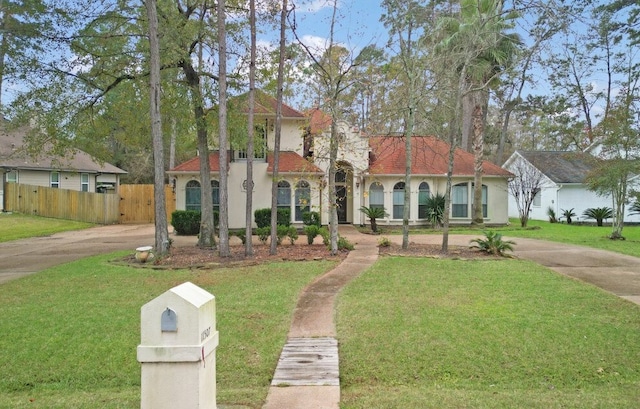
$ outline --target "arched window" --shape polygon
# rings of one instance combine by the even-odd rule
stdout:
[[[427,205],[430,195],[430,188],[427,182],[423,182],[419,185],[418,200],[418,218],[423,219],[427,217]]]
[[[302,216],[304,212],[308,212],[310,209],[310,201],[311,192],[309,183],[303,180],[304,181],[300,181],[296,184],[295,195],[295,221],[302,221]]]
[[[369,190],[369,208],[380,208],[384,209],[384,193],[382,184],[375,182],[370,185]]]
[[[290,184],[286,181],[281,181],[278,183],[277,204],[278,209],[291,209],[291,188]]]
[[[403,182],[399,182],[394,185],[393,192],[393,219],[402,219],[404,211],[404,205],[405,183]]]
[[[452,217],[468,217],[468,183],[461,183],[453,186],[451,191],[452,211]]]
[[[185,210],[192,210],[201,211],[201,186],[199,182],[195,180],[191,180],[186,184],[185,193]]]

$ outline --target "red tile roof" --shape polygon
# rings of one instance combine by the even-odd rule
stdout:
[[[448,168],[449,144],[435,137],[415,136],[412,140],[412,175],[446,175]],[[405,137],[389,136],[370,137],[371,158],[369,169],[370,174],[384,175],[391,174],[405,175]],[[474,174],[474,155],[459,148],[456,148],[454,156],[454,164],[453,175],[458,176],[469,176]],[[499,166],[487,161],[483,161],[484,176],[501,176],[508,177],[512,174]]]
[[[279,173],[306,173],[323,174],[324,172],[314,164],[300,156],[299,154],[289,151],[280,152],[279,161]],[[267,155],[268,168],[267,173],[273,173],[273,165],[274,157],[272,153]]]
[[[323,174],[324,172],[315,165],[294,152],[288,151],[280,152],[279,163],[279,173],[302,173]],[[173,173],[195,173],[199,172],[200,160],[199,156],[197,156],[169,170]],[[218,150],[209,154],[209,159],[211,172],[218,173],[220,169],[219,160],[220,156]],[[268,168],[267,171],[273,174],[273,153],[267,155]]]
[[[170,170],[173,172],[182,172],[186,173],[199,172],[200,166],[200,158],[201,157],[197,156],[189,160],[180,164],[172,169]],[[220,156],[219,151],[209,153],[209,160],[211,172],[216,173],[220,171]]]
[[[255,114],[267,116],[276,116],[277,100],[273,97],[260,90],[255,90]],[[249,93],[247,92],[229,100],[229,105],[232,106],[237,103],[238,109],[244,113],[248,113],[249,107],[248,102]],[[302,113],[283,103],[282,106],[282,116],[285,118],[297,118],[304,119],[305,117]]]
[[[332,122],[332,120],[330,116],[318,108],[313,108],[305,112],[305,116],[307,116],[309,120],[309,133],[312,135],[320,135],[323,131],[328,130]]]

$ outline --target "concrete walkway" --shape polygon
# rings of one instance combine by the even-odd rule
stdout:
[[[375,263],[378,257],[377,240],[380,237],[361,234],[352,226],[344,225],[339,228],[340,234],[356,245],[354,250],[350,252],[346,259],[335,268],[317,279],[304,289],[295,309],[288,337],[273,378],[264,409],[339,409],[340,393],[338,359],[338,347],[334,317],[334,306],[336,297],[340,290],[366,269]],[[325,366],[328,360],[335,362],[335,368]]]

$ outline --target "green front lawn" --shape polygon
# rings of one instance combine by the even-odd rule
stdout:
[[[32,237],[47,236],[59,232],[83,229],[94,226],[88,223],[26,215],[17,213],[0,213],[0,243],[15,240]]]
[[[625,408],[638,407],[640,399],[640,307],[598,289],[558,275],[529,262],[514,260],[486,261],[461,261],[391,257],[383,259],[342,292],[338,307],[342,408]]]
[[[136,359],[136,348],[140,341],[140,307],[174,286],[189,281],[209,291],[216,297],[217,319],[220,342],[217,354],[218,402],[260,408],[265,398],[281,349],[284,344],[299,293],[313,278],[333,268],[336,262],[283,262],[243,268],[223,269],[211,271],[169,271],[111,265],[106,260],[114,258],[114,254],[89,258],[50,269],[0,286],[0,309],[3,315],[0,327],[0,408],[140,408],[140,367]]]

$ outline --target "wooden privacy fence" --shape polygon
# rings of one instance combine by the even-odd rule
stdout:
[[[120,217],[119,222],[123,224],[140,223],[153,223],[155,216],[154,186],[151,184],[142,185],[138,184],[125,184],[118,187],[120,197],[119,210]],[[170,185],[165,185],[165,203],[167,214],[167,219],[170,224],[171,219],[171,215],[176,209],[176,205],[175,194]]]
[[[153,185],[119,185],[119,194],[109,194],[82,192],[71,190],[12,183],[7,183],[4,194],[6,198],[6,210],[27,214],[100,224],[135,223],[153,223],[155,215]],[[170,224],[171,215],[176,208],[175,194],[168,184],[165,189],[167,217]]]
[[[118,223],[119,219],[118,209],[120,196],[116,194],[108,194],[94,193],[30,185],[11,183],[5,183],[6,189],[4,193],[6,197],[7,210],[27,214],[101,224],[113,224]]]

